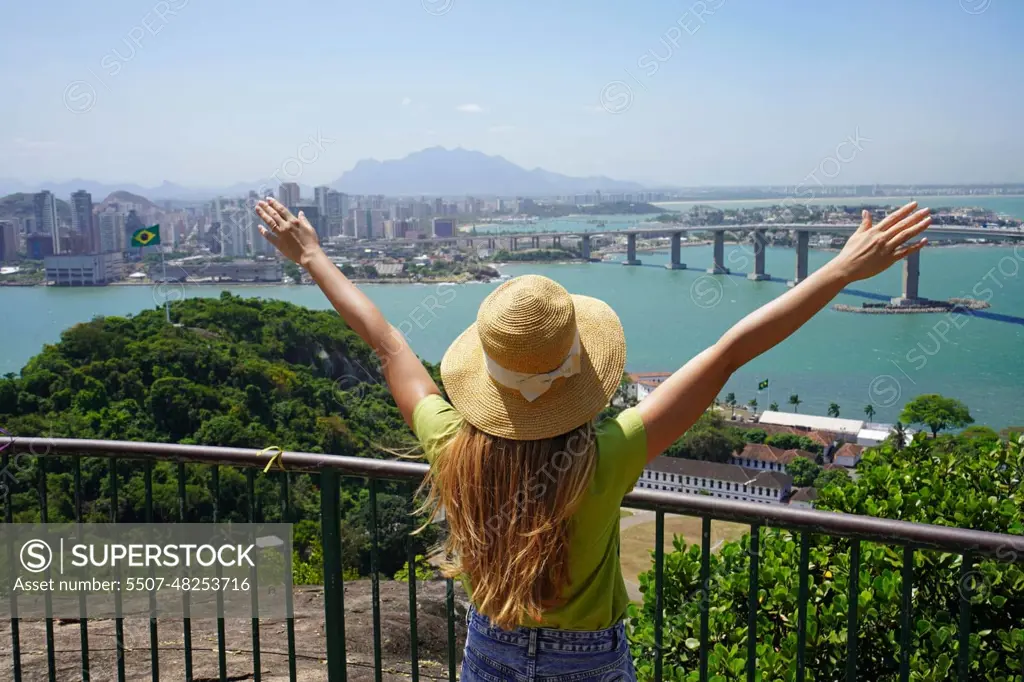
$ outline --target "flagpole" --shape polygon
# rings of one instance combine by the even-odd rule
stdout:
[[[166,289],[167,284],[166,269],[166,265],[162,248],[160,248],[161,261],[162,265],[163,277],[163,283]],[[171,322],[169,312],[169,301],[165,294],[165,314],[167,323],[170,324]]]

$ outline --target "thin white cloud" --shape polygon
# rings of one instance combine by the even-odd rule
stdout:
[[[496,125],[489,128],[488,130],[490,133],[499,134],[509,133],[515,131],[516,127],[512,125]]]
[[[457,106],[456,110],[464,113],[475,114],[483,113],[484,109],[478,104],[472,103],[464,104]]]
[[[29,151],[48,150],[56,148],[58,144],[54,141],[42,140],[31,140],[19,137],[13,139],[13,144],[14,148],[24,151]]]
[[[411,105],[412,103],[412,99],[408,97],[404,97],[401,102],[402,107],[407,107]]]

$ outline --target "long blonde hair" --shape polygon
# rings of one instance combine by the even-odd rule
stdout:
[[[527,620],[539,623],[545,610],[558,605],[569,580],[569,551],[570,521],[590,483],[597,458],[593,424],[589,422],[563,435],[541,440],[517,441],[489,435],[466,422],[438,452],[422,487],[428,491],[422,510],[436,514],[442,507],[450,530],[444,544],[446,559],[441,571],[448,577],[468,576],[475,607],[497,626],[511,630]]]

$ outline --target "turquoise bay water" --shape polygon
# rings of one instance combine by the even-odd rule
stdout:
[[[503,225],[477,224],[477,234],[499,233],[572,232],[622,230],[640,226],[653,220],[656,214],[634,216],[618,215],[583,215],[541,219],[531,225],[518,223]],[[948,197],[922,197],[918,199],[922,206],[929,206],[933,208],[977,207],[1024,220],[1024,196],[988,197],[952,196]],[[672,211],[687,212],[692,206],[701,205],[724,209],[754,208],[778,205],[782,199],[770,200],[759,200],[662,202],[655,205],[667,212]],[[880,197],[876,198],[831,198],[813,199],[800,202],[812,205],[860,206],[865,204],[886,205],[900,205],[915,197]]]
[[[743,403],[756,396],[761,409],[769,405],[768,391],[756,393],[758,380],[771,380],[771,398],[786,409],[789,394],[800,394],[800,412],[824,414],[830,401],[840,404],[842,416],[863,417],[863,407],[871,401],[877,410],[875,420],[895,420],[902,405],[917,394],[937,392],[956,397],[967,403],[977,421],[997,427],[1024,423],[1024,326],[985,319],[936,315],[857,315],[825,309],[788,340],[739,371],[726,386]],[[629,371],[668,371],[678,368],[748,313],[783,293],[786,285],[776,282],[752,282],[733,276],[709,276],[698,270],[669,271],[659,267],[625,267],[618,264],[510,264],[499,268],[509,276],[536,272],[557,280],[573,292],[599,297],[612,305],[622,319],[628,342]],[[4,321],[0,350],[0,373],[16,372],[46,343],[58,341],[62,330],[98,315],[126,315],[156,306],[153,288],[141,286],[72,289],[45,287],[0,289],[0,315]],[[922,255],[921,295],[938,298],[963,295],[989,299],[992,312],[1024,318],[1024,247],[964,247],[927,249]],[[369,285],[364,288],[393,324],[409,331],[411,346],[426,359],[438,362],[449,344],[474,318],[480,302],[496,285],[492,283],[454,286],[454,296],[437,285]],[[215,297],[226,287],[238,295],[280,299],[319,310],[331,307],[316,287],[304,286],[224,287],[186,285],[183,295]],[[766,255],[768,273],[781,278],[792,277],[795,259],[793,250],[770,248]],[[856,287],[861,290],[895,296],[901,287],[898,266]],[[684,247],[681,259],[692,267],[705,267],[711,263],[710,246]],[[729,246],[725,258],[734,271],[750,271],[752,258],[742,247]],[[812,250],[809,266],[818,268],[835,254]],[[645,264],[667,264],[668,254],[641,253]],[[836,301],[859,306],[863,298],[843,293]]]

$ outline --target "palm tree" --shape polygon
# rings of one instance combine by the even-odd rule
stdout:
[[[897,420],[889,437],[889,439],[896,451],[902,450],[906,442],[906,431],[904,426],[901,421]]]
[[[793,394],[788,398],[788,403],[793,406],[795,414],[798,411],[798,406],[802,402],[797,394]]]
[[[731,416],[734,417],[735,415],[735,408],[737,404],[736,395],[731,392],[726,395],[725,400],[725,404],[731,406]]]
[[[867,417],[868,421],[871,421],[874,415],[875,415],[875,411],[874,407],[870,404],[869,404],[864,407],[864,412]]]
[[[840,407],[836,402],[831,402],[827,412],[828,416],[838,418],[840,415]]]
[[[758,402],[756,398],[752,398],[748,403],[748,405],[751,409],[755,418],[757,413]]]
[[[779,405],[778,403],[774,401],[770,403],[769,408],[770,411],[779,411]]]

